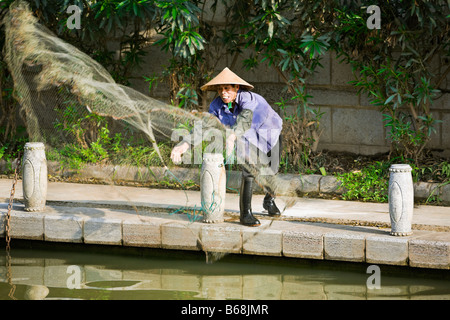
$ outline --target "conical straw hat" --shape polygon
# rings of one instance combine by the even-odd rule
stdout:
[[[208,91],[206,90],[214,91],[216,90],[214,86],[218,85],[231,84],[237,84],[244,88],[248,90],[250,90],[254,88],[251,84],[242,79],[234,73],[227,67],[225,67],[217,76],[201,87],[202,91]]]

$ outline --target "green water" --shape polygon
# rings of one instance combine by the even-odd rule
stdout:
[[[112,300],[119,299],[150,300],[219,299],[284,300],[312,299],[316,300],[357,299],[450,299],[450,271],[391,267],[380,265],[379,289],[368,287],[368,279],[373,273],[367,273],[368,264],[347,263],[237,255],[227,255],[213,263],[207,263],[204,253],[152,249],[78,245],[66,245],[51,243],[12,241],[10,268],[5,255],[1,257],[0,278],[0,300],[20,299],[77,299]]]

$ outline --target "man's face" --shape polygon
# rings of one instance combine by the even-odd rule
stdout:
[[[224,84],[226,85],[221,85],[217,86],[217,91],[223,102],[227,104],[234,101],[236,98],[239,87],[239,85],[232,85]]]

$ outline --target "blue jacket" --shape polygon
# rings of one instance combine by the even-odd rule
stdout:
[[[209,112],[217,117],[221,123],[234,129],[237,137],[256,146],[260,150],[267,154],[278,141],[282,128],[282,119],[272,108],[268,103],[261,95],[248,91],[239,89],[236,97],[234,110],[230,111],[225,103],[218,97],[212,101],[209,108]],[[250,129],[246,122],[249,123],[251,118],[251,122]]]

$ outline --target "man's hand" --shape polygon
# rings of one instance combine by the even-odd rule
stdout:
[[[189,144],[186,142],[184,142],[184,143],[178,146],[174,147],[171,153],[171,160],[176,164],[182,163],[181,162],[181,155],[189,149]]]

